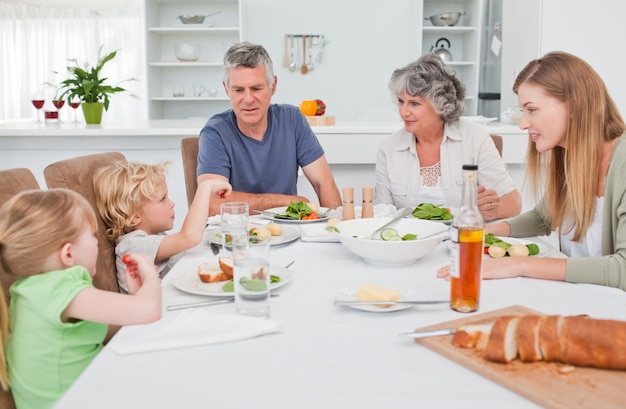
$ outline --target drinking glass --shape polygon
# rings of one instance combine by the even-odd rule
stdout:
[[[227,202],[222,204],[220,208],[221,214],[221,220],[220,224],[222,237],[222,248],[219,255],[220,261],[233,266],[232,242],[235,235],[245,235],[247,238],[249,219],[249,207],[247,202]]]
[[[263,318],[269,318],[270,312],[270,266],[269,262],[270,248],[270,237],[249,236],[242,233],[234,233],[232,237],[232,244],[234,264],[234,277],[235,309],[238,314]]]
[[[52,101],[52,103],[57,110],[58,120],[59,122],[63,122],[60,119],[60,111],[63,106],[64,106],[65,102],[65,100],[55,97]]]
[[[36,90],[31,96],[31,102],[36,109],[36,123],[40,123],[43,122],[40,118],[39,112],[43,107],[45,103],[45,97],[42,90]]]
[[[78,97],[74,96],[68,100],[69,107],[70,106],[73,110],[73,114],[74,118],[73,123],[77,123],[79,122],[77,119],[76,109],[80,106],[80,100]]]

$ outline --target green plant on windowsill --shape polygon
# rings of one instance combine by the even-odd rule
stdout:
[[[122,92],[130,92],[118,85],[108,85],[104,83],[108,78],[100,78],[100,74],[102,69],[105,64],[115,58],[117,51],[114,51],[101,58],[102,48],[101,45],[98,55],[98,64],[94,67],[90,67],[88,63],[84,63],[84,67],[79,66],[77,59],[73,58],[67,59],[74,64],[66,67],[71,77],[60,83],[58,99],[66,99],[71,100],[76,99],[80,100],[84,113],[86,109],[85,104],[92,104],[101,105],[107,112],[110,102],[110,95]],[[136,80],[134,77],[121,82],[132,81]],[[100,123],[99,119],[90,123]],[[101,118],[102,108],[100,108],[100,116]],[[131,96],[136,97],[136,95],[130,93]]]

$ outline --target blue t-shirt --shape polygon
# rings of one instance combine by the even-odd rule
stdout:
[[[234,190],[250,193],[277,193],[291,195],[297,195],[297,185],[298,169],[312,163],[324,154],[322,147],[302,114],[297,107],[291,105],[271,104],[268,113],[268,127],[262,141],[255,140],[244,135],[238,128],[234,112],[230,110],[212,116],[200,132],[197,175],[208,173],[222,175],[228,179]]]
[[[7,357],[11,387],[17,408],[51,408],[89,364],[102,348],[108,329],[108,325],[100,323],[79,320],[68,322],[61,321],[61,315],[68,305],[80,291],[93,286],[91,276],[86,268],[79,266],[33,275],[16,281],[10,288],[10,324],[11,334],[7,347]]]

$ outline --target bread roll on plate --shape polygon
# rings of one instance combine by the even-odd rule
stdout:
[[[201,263],[198,267],[198,275],[201,281],[205,283],[211,283],[230,280],[233,277],[230,277],[220,269],[218,265],[207,263]]]

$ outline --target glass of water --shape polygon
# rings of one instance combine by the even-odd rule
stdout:
[[[269,261],[270,251],[270,239],[268,238],[238,234],[233,236],[234,279],[235,309],[238,314],[257,317],[269,318],[270,310],[270,265]]]

